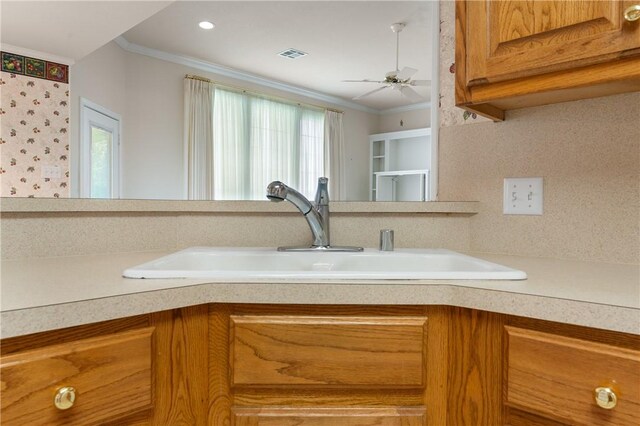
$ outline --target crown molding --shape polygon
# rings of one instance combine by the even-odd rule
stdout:
[[[240,71],[209,62],[181,55],[166,52],[161,50],[150,48],[130,42],[122,36],[118,36],[114,41],[123,49],[129,52],[139,54],[161,60],[178,64],[247,82],[294,94],[329,103],[334,105],[378,115],[382,114],[380,110],[368,107],[337,97],[258,76],[250,73]]]

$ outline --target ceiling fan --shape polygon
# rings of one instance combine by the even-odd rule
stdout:
[[[425,99],[411,87],[418,86],[426,86],[430,84],[430,80],[412,80],[411,77],[419,70],[405,66],[401,71],[398,66],[399,54],[399,34],[406,25],[403,23],[393,23],[390,28],[396,35],[396,65],[395,70],[386,73],[384,80],[371,80],[367,79],[361,80],[343,80],[343,82],[359,82],[385,84],[373,90],[352,98],[353,100],[357,100],[381,91],[387,88],[391,88],[395,90],[399,90],[401,94],[413,101],[421,101]]]

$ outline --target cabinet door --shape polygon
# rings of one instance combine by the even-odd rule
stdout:
[[[234,386],[329,388],[347,389],[358,388],[424,388],[424,344],[426,325],[426,317],[366,317],[242,315],[231,317],[231,381]]]
[[[287,408],[277,407],[275,408],[244,408],[234,410],[234,426],[332,426],[336,425],[347,426],[423,426],[425,422],[425,407],[360,408],[317,408],[313,407],[303,408]]]
[[[210,397],[209,425],[227,424],[238,426],[334,426],[423,426],[433,419],[445,419],[446,387],[446,373],[438,364],[447,355],[440,350],[446,338],[442,317],[447,311],[434,307],[431,311],[436,319],[429,323],[426,308],[418,306],[388,307],[342,306],[212,305],[210,312]],[[427,358],[439,366],[428,365]]]
[[[485,83],[502,81],[601,63],[616,59],[640,54],[640,22],[626,22],[623,16],[625,9],[634,3],[626,1],[611,0],[587,1],[583,0],[563,1],[465,1],[466,13],[466,86],[472,86]]]

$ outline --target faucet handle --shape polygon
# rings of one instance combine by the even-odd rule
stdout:
[[[315,202],[316,206],[329,206],[328,182],[328,177],[320,177],[318,180],[318,184],[315,198]]]

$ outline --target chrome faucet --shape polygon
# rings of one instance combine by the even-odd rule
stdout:
[[[314,203],[312,203],[305,197],[301,193],[279,181],[273,181],[267,187],[267,197],[270,201],[279,202],[286,200],[294,204],[299,211],[303,214],[311,230],[313,238],[313,242],[311,246],[307,247],[278,247],[278,251],[362,251],[362,247],[334,247],[330,245],[330,219],[328,185],[328,178],[321,176],[318,180],[318,184]]]

